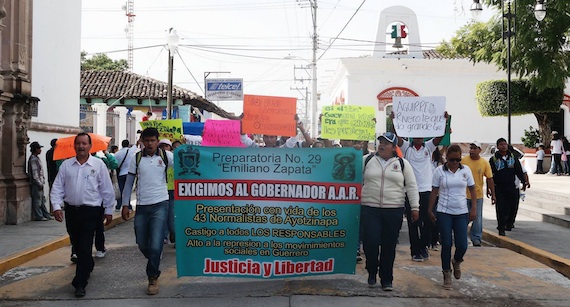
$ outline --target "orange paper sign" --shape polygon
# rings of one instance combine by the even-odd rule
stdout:
[[[244,116],[242,122],[242,133],[264,134],[268,135],[287,136],[296,136],[296,122],[295,118],[296,112],[296,98],[252,95],[244,95]]]

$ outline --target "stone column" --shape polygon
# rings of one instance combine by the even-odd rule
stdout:
[[[93,124],[93,133],[100,135],[106,136],[106,123],[108,106],[106,104],[102,103],[96,103],[91,106],[91,108],[97,113],[94,115]]]
[[[116,131],[115,132],[116,137],[117,135],[116,142],[116,143],[120,145],[122,141],[126,139],[127,137],[127,117],[128,109],[125,107],[115,107],[113,111],[117,114],[119,115],[119,123],[117,127],[115,127]]]

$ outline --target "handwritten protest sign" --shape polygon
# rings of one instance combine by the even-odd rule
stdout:
[[[240,121],[236,120],[214,120],[208,119],[205,124],[203,134],[203,139],[200,145],[207,146],[215,146],[238,147],[244,147],[244,146],[240,139]]]
[[[243,133],[263,134],[269,135],[288,136],[294,136],[297,134],[295,117],[296,113],[296,98],[252,95],[244,95],[244,116],[242,122],[242,129]]]
[[[342,273],[355,274],[354,252],[358,238],[362,173],[362,153],[353,148],[293,148],[285,150],[277,148],[237,148],[182,145],[175,150],[175,200],[176,256],[178,276],[242,277],[247,278],[281,278]]]
[[[322,110],[322,124],[321,137],[328,139],[362,140],[365,141],[375,139],[375,121],[372,119],[376,117],[374,107],[348,105],[334,106],[325,106]]]
[[[144,129],[151,127],[157,128],[159,135],[159,139],[168,139],[172,141],[179,141],[184,142],[183,127],[181,119],[173,119],[169,120],[154,120],[144,121],[140,122],[141,128]]]
[[[402,137],[434,137],[443,136],[445,131],[446,120],[444,116],[445,110],[445,97],[393,97],[394,127],[398,135]]]

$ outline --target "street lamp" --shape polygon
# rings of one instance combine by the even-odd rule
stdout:
[[[174,55],[177,49],[179,41],[179,37],[174,29],[170,27],[167,37],[167,43],[169,52],[168,55],[169,60],[168,65],[168,74],[167,97],[167,119],[171,119],[173,111],[173,96],[172,98],[173,90],[173,67]]]
[[[511,93],[511,37],[516,35],[515,30],[513,26],[513,22],[516,17],[516,5],[514,14],[511,9],[512,5],[515,0],[503,0],[501,3],[502,23],[503,33],[503,41],[506,37],[507,43],[507,105],[508,127],[508,143],[511,144],[511,112],[512,108]],[[537,0],[534,11],[535,17],[538,21],[542,21],[546,15],[546,8],[543,0]],[[481,0],[473,0],[470,10],[474,19],[477,19],[480,15],[482,11],[482,6],[479,2]],[[504,23],[506,18],[507,21],[506,32]],[[505,1],[507,5],[505,13]]]

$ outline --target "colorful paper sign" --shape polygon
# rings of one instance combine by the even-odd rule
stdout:
[[[296,98],[252,95],[244,95],[244,116],[242,120],[242,133],[261,134],[283,136],[294,136],[297,134],[295,117],[296,113]]]
[[[296,148],[292,149],[270,148],[244,148],[210,147],[182,145],[175,150],[175,221],[177,244],[176,253],[178,276],[202,276],[268,278],[278,278],[340,273],[355,274],[355,263],[354,256],[358,241],[362,168],[362,153],[352,148]]]
[[[402,137],[436,137],[443,136],[445,132],[446,120],[445,115],[445,97],[393,97],[394,127],[398,135]]]
[[[170,141],[174,141],[178,140],[179,141],[184,142],[185,139],[183,133],[183,125],[181,119],[171,119],[169,120],[154,120],[144,121],[140,122],[141,127],[143,130],[147,128],[152,127],[157,128],[159,135],[159,139],[169,139]]]
[[[366,141],[375,139],[375,129],[376,123],[373,119],[376,117],[374,107],[347,105],[334,105],[332,106],[325,106],[322,108],[321,131],[321,137],[327,139],[359,140]]]
[[[208,119],[205,124],[203,132],[201,146],[216,146],[239,147],[245,147],[240,138],[240,125],[241,125],[239,120],[216,120]]]

